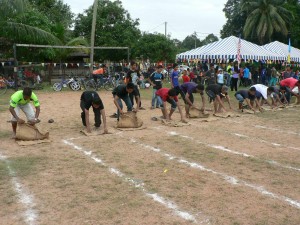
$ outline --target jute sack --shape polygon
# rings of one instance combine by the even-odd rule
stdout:
[[[33,140],[41,140],[45,139],[49,137],[49,132],[42,134],[36,127],[25,123],[26,124],[18,124],[16,135],[16,139],[21,140],[28,140],[26,141]]]
[[[119,120],[117,124],[117,128],[138,128],[142,126],[143,125],[143,121],[139,118],[137,116],[135,112],[127,112],[120,116]]]
[[[192,108],[189,110],[190,118],[206,118],[210,115],[208,113],[204,113],[198,109],[196,108]]]

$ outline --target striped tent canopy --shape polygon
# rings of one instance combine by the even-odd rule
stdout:
[[[182,59],[237,59],[238,46],[239,38],[232,36],[212,43],[177,55],[177,58]],[[247,60],[251,59],[254,60],[284,60],[284,55],[274,52],[268,50],[261,46],[252,43],[245,40],[241,39],[241,45],[240,54],[242,59]]]
[[[278,41],[273,41],[275,42],[272,42],[263,46],[265,49],[270,51],[284,56],[284,60],[288,60],[287,59],[289,53],[288,50],[289,46],[286,44],[282,43]],[[291,61],[298,62],[300,62],[300,49],[299,49],[292,47],[291,48],[291,54],[290,52],[291,57]]]

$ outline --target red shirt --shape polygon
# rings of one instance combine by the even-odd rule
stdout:
[[[194,73],[192,72],[190,72],[189,77],[190,75],[190,79],[194,79],[195,77]]]
[[[168,91],[171,89],[167,88],[163,88],[159,89],[157,92],[156,90],[156,95],[161,97],[162,101],[166,102],[168,100],[169,96],[168,95]],[[177,103],[178,100],[177,95],[176,97],[175,95],[174,99]]]
[[[190,80],[189,76],[185,75],[182,76],[183,82],[184,83],[190,82]]]
[[[288,88],[292,89],[297,85],[295,84],[299,81],[297,79],[293,78],[287,78],[285,79],[280,82],[280,86],[290,87]]]

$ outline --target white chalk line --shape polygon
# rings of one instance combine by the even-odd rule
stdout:
[[[300,168],[293,167],[288,165],[284,165],[273,160],[267,160],[261,159],[257,157],[246,153],[233,150],[230,149],[223,146],[216,145],[210,144],[205,143],[198,140],[196,140],[192,137],[184,135],[182,135],[176,132],[168,132],[169,135],[173,136],[177,136],[191,140],[195,141],[196,143],[204,145],[208,147],[214,148],[214,149],[223,151],[228,153],[243,156],[241,157],[251,158],[263,161],[269,164],[283,168],[292,170],[299,171],[300,173]]]
[[[273,128],[269,127],[260,125],[250,125],[253,127],[259,129],[264,129],[276,131],[281,133],[288,134],[299,135],[300,137],[300,133],[295,132],[291,131],[281,130],[283,129]],[[245,123],[234,120],[232,120],[228,119],[230,120],[225,121],[227,120],[222,120],[228,123],[232,123],[243,124]]]
[[[262,139],[256,138],[252,138],[249,136],[241,134],[235,133],[231,133],[231,134],[236,136],[245,138],[255,141],[259,141],[263,143],[269,144],[277,147],[282,147],[291,149],[296,150],[300,150],[300,148],[294,147],[289,146],[277,143],[267,141]]]
[[[140,143],[136,140],[132,138],[131,137],[131,142],[145,148],[157,153],[165,157],[169,160],[174,160],[178,162],[179,163],[187,165],[198,170],[212,173],[221,177],[226,181],[232,185],[236,185],[240,184],[250,188],[257,191],[261,194],[272,198],[275,199],[286,202],[290,205],[295,208],[300,209],[300,202],[296,200],[294,200],[288,197],[277,194],[275,194],[267,190],[262,186],[255,185],[239,179],[233,176],[227,175],[223,173],[215,171],[200,164],[199,163],[191,162],[181,157],[178,157],[170,154],[158,148],[142,143]]]
[[[143,192],[146,196],[159,203],[167,208],[172,210],[174,214],[187,221],[191,221],[197,224],[210,224],[209,218],[202,221],[197,221],[194,215],[186,211],[181,210],[175,203],[161,196],[156,193],[152,193],[148,192],[144,186],[144,183],[140,182],[137,181],[129,177],[128,177],[123,173],[117,169],[109,166],[101,159],[97,156],[91,151],[86,150],[79,146],[72,143],[69,138],[69,140],[63,140],[63,143],[74,148],[76,150],[83,153],[87,156],[92,159],[97,163],[104,167],[108,168],[109,172],[121,178]]]
[[[37,212],[34,208],[35,207],[34,198],[32,195],[27,192],[16,176],[15,172],[9,165],[9,161],[8,161],[6,156],[0,154],[0,160],[4,161],[6,163],[9,173],[12,178],[12,182],[14,189],[17,194],[19,202],[24,206],[25,210],[23,214],[24,219],[26,224],[30,225],[34,225],[38,223],[36,221],[38,217]]]

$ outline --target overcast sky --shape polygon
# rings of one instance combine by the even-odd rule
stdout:
[[[140,30],[152,33],[154,32],[165,33],[165,29],[164,22],[167,22],[167,33],[171,35],[172,38],[176,38],[182,41],[186,36],[190,35],[196,31],[198,36],[202,41],[208,33],[213,33],[218,37],[222,27],[226,21],[224,13],[222,10],[227,0],[152,0],[121,0],[124,8],[128,11],[133,19],[140,18]],[[64,0],[62,1],[70,6],[73,13],[81,13],[86,9],[93,4],[94,0]]]

